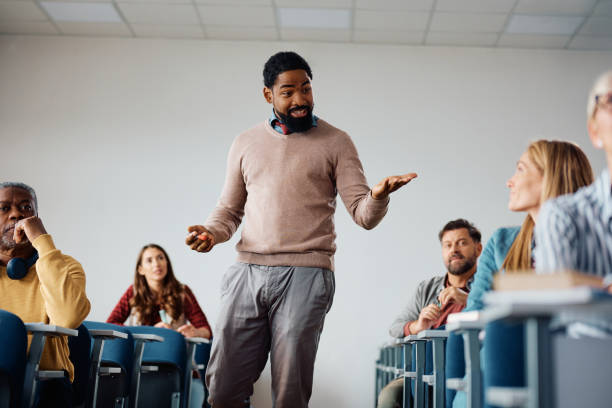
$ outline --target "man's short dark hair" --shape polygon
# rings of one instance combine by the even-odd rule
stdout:
[[[272,88],[278,76],[282,73],[287,71],[300,69],[305,71],[311,80],[313,76],[309,65],[301,56],[294,52],[290,51],[286,51],[284,52],[279,52],[270,57],[264,66],[263,75],[264,85],[268,88]]]
[[[442,243],[443,234],[449,231],[466,228],[472,240],[477,243],[481,243],[481,233],[473,224],[466,220],[461,218],[454,220],[448,222],[439,233],[439,239]]]

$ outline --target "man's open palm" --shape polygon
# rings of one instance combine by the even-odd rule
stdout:
[[[396,176],[391,176],[384,179],[372,188],[371,192],[372,198],[377,199],[382,199],[386,198],[389,194],[397,190],[408,183],[413,179],[417,177],[417,173],[409,173],[404,175]]]

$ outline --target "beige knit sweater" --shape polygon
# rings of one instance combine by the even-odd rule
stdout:
[[[275,131],[267,121],[252,128],[241,134],[234,140],[228,155],[225,185],[218,203],[204,225],[214,234],[217,243],[229,240],[245,217],[241,239],[236,246],[240,262],[272,266],[301,266],[320,267],[334,270],[335,241],[334,214],[336,206],[336,195],[339,194],[347,209],[356,223],[366,229],[374,228],[382,219],[386,213],[389,200],[374,200],[371,195],[356,148],[346,133],[319,119],[318,125],[305,132],[283,135]]]

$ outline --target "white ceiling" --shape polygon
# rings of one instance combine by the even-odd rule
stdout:
[[[0,34],[103,36],[248,40],[311,41],[429,45],[612,50],[612,0],[60,0],[0,0]]]

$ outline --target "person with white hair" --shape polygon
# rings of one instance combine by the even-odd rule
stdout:
[[[542,208],[536,228],[535,266],[537,272],[546,273],[564,269],[574,270],[603,277],[605,285],[612,290],[612,229],[612,185],[610,177],[612,173],[612,70],[600,76],[596,81],[589,94],[587,106],[587,128],[590,139],[595,148],[604,150],[607,161],[607,166],[593,184],[583,188],[574,194],[559,197],[545,203]]]

